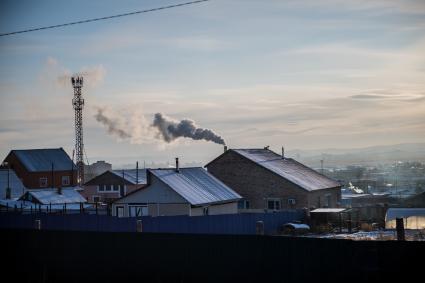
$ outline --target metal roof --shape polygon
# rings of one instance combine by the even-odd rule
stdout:
[[[54,166],[54,171],[65,171],[72,170],[73,166],[76,168],[75,164],[73,162],[65,151],[61,148],[54,148],[52,149],[41,149],[19,150],[12,150],[11,153],[14,153],[16,156],[22,163],[28,171],[33,172],[44,172],[52,170],[52,162]]]
[[[26,189],[21,181],[12,169],[0,169],[0,199],[5,199],[6,195],[6,189],[8,185],[8,177],[9,179],[9,186],[11,189],[11,199],[20,197],[24,193]],[[9,178],[8,176],[9,173]]]
[[[180,168],[178,173],[175,169],[148,169],[151,173],[163,182],[193,205],[211,204],[212,203],[236,201],[242,198],[241,196],[209,173],[204,169],[200,167],[194,168]]]
[[[346,208],[320,208],[310,211],[310,213],[338,213],[342,212],[346,210]]]
[[[58,189],[56,188],[28,190],[25,195],[29,195],[24,198],[28,199],[30,195],[33,198],[37,200],[42,204],[50,204],[79,203],[83,203],[87,200],[80,194],[75,190],[80,187],[69,187],[67,188],[62,188],[62,193],[60,194],[58,193]]]
[[[122,170],[112,170],[111,172],[116,175],[120,177],[123,177],[123,170],[124,172],[124,179],[129,182],[133,184],[147,184],[146,173],[146,169],[138,169],[138,173],[136,171],[136,169],[126,169]],[[138,180],[136,183],[137,177],[136,179],[137,173],[138,175]]]
[[[268,149],[231,149],[231,150],[265,168],[279,175],[306,190],[311,191],[329,188],[341,187],[340,183],[323,175],[312,169],[298,162],[291,158],[282,158],[282,156]]]
[[[397,218],[407,218],[413,216],[421,216],[425,217],[425,208],[388,208],[387,212],[386,213],[385,220],[388,221],[393,220]]]

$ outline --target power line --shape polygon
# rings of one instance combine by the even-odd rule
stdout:
[[[80,24],[92,22],[104,20],[115,18],[128,16],[138,14],[151,12],[168,9],[178,7],[190,5],[208,1],[211,1],[209,0],[197,0],[199,1],[194,1],[177,4],[155,8],[144,10],[126,13],[98,18],[84,20],[73,22],[61,24],[42,27],[28,29],[24,30],[5,33],[0,34],[0,36],[7,36],[17,34],[43,30],[56,28]]]

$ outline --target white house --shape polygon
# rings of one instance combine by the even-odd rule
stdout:
[[[178,165],[176,169],[147,169],[147,186],[129,194],[115,201],[112,206],[112,214],[119,217],[156,216],[164,216],[183,215],[196,216],[200,215],[233,214],[238,212],[237,203],[242,197],[216,178],[200,167],[194,168],[178,168]]]

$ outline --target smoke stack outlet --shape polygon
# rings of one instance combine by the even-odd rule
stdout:
[[[286,158],[285,157],[285,151],[283,146],[282,148],[282,159]]]
[[[179,172],[179,158],[177,158],[179,157],[175,158],[176,162],[176,166],[175,170],[178,174]]]
[[[225,144],[224,147],[224,152],[226,152],[228,148]]]

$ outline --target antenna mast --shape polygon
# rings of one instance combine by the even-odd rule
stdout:
[[[77,182],[80,187],[84,182],[84,165],[83,154],[84,150],[83,137],[82,112],[84,104],[84,100],[82,96],[81,90],[83,85],[83,76],[72,76],[71,80],[74,90],[74,96],[72,101],[73,107],[75,111],[75,138],[76,136],[75,143],[76,160],[77,170]]]

